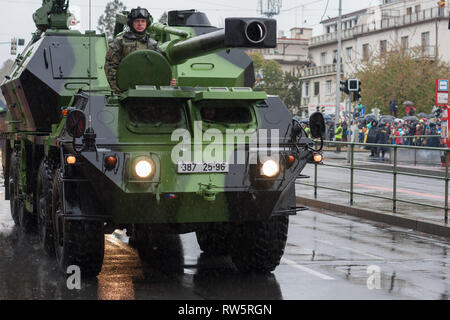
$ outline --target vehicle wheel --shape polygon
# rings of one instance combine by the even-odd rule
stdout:
[[[271,218],[267,221],[246,222],[242,224],[235,225],[232,234],[232,248],[231,252],[232,260],[240,272],[271,272],[278,266],[283,255],[287,239],[289,219],[287,216],[278,216]]]
[[[36,199],[38,234],[39,234],[40,244],[41,248],[50,256],[54,256],[55,252],[54,247],[52,218],[52,198],[53,172],[52,166],[48,160],[44,159],[41,163],[38,173],[36,189]]]
[[[80,267],[82,277],[96,277],[100,272],[102,267],[104,255],[104,242],[103,223],[98,221],[72,220],[64,219],[60,216],[63,212],[63,207],[62,176],[59,168],[54,175],[52,190],[52,209],[53,231],[54,245],[57,263],[65,274],[69,266],[74,265]]]
[[[32,213],[28,212],[25,208],[24,202],[20,199],[19,182],[20,173],[19,170],[19,158],[17,152],[14,151],[11,155],[10,164],[10,174],[9,183],[10,201],[11,215],[16,225],[21,227],[25,232],[29,232],[34,228],[35,222]]]
[[[156,268],[167,273],[183,273],[184,258],[182,243],[178,234],[170,234],[160,233],[152,231],[150,226],[146,225],[134,225],[132,233],[133,245],[137,250],[142,263],[146,267]]]
[[[230,231],[227,224],[220,223],[222,224],[212,224],[204,227],[196,232],[196,238],[201,250],[205,253],[211,255],[222,255],[230,253]]]
[[[9,184],[9,189],[10,207],[11,215],[15,223],[18,227],[20,225],[19,220],[19,204],[18,193],[19,195],[18,188],[18,157],[16,151],[11,154],[9,173],[10,171]]]

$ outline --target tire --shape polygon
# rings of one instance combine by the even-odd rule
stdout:
[[[47,158],[41,161],[38,173],[36,187],[36,201],[37,225],[40,243],[40,245],[44,252],[51,257],[55,255],[52,218],[52,199],[53,177],[53,167]]]
[[[95,277],[100,273],[102,267],[104,255],[104,242],[103,223],[97,221],[75,220],[62,219],[58,217],[63,211],[63,207],[62,176],[59,168],[54,175],[52,190],[52,208],[53,236],[56,260],[63,273],[67,273],[67,268],[72,265],[76,265],[80,268],[82,277],[88,278]]]
[[[11,215],[15,225],[20,226],[19,217],[19,209],[18,207],[19,203],[18,194],[19,196],[18,187],[18,168],[17,170],[18,162],[18,156],[15,151],[11,154],[10,163],[10,168],[9,170],[10,174],[8,183],[9,185],[9,189],[10,207]]]
[[[288,231],[289,217],[285,216],[271,217],[268,221],[245,222],[244,224],[235,225],[232,234],[232,248],[231,256],[235,265],[240,272],[249,273],[251,272],[262,273],[272,272],[278,266],[283,255],[286,244]]]
[[[26,210],[25,205],[21,197],[19,186],[20,173],[19,170],[19,157],[16,151],[11,154],[10,165],[9,192],[10,192],[10,203],[11,215],[13,219],[15,224],[21,228],[24,232],[28,233],[34,229],[35,225],[35,220],[33,216],[30,212]]]
[[[196,232],[197,241],[201,250],[205,253],[209,255],[224,255],[230,253],[231,240],[230,235],[230,231],[228,225],[223,223],[219,224],[211,224],[202,228]]]
[[[178,234],[168,234],[155,232],[151,230],[150,226],[146,225],[134,225],[131,239],[133,239],[132,243],[138,252],[141,261],[144,267],[157,268],[165,273],[176,274],[183,272],[184,259],[182,242]]]

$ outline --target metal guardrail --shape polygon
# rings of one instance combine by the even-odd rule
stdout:
[[[314,163],[314,184],[299,182],[297,184],[309,186],[314,188],[314,198],[317,199],[317,192],[319,188],[346,193],[350,194],[350,205],[353,206],[355,195],[377,198],[392,201],[392,207],[393,213],[397,213],[397,203],[401,202],[416,205],[444,210],[444,215],[445,223],[448,224],[449,198],[449,194],[448,190],[450,177],[449,176],[449,162],[450,148],[436,148],[400,145],[373,144],[350,142],[324,141],[324,143],[338,145],[345,145],[350,147],[350,165],[322,164]],[[445,203],[444,207],[407,200],[399,199],[397,195],[397,183],[398,175],[411,176],[445,181]],[[403,172],[398,170],[398,159],[397,154],[399,149],[407,149],[435,151],[439,151],[444,154],[445,164],[445,176],[441,177],[422,174]],[[393,188],[392,197],[356,192],[354,189],[354,175],[356,170],[393,174]],[[387,170],[368,168],[359,168],[355,166],[355,161],[354,156],[355,150],[355,146],[370,147],[380,147],[393,149],[393,170]],[[321,165],[330,167],[350,169],[350,190],[346,190],[320,185],[318,183],[318,166]]]

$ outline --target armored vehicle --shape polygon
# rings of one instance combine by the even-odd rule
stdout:
[[[83,275],[96,276],[101,270],[104,254],[104,235],[118,228],[127,230],[130,245],[136,247],[142,260],[148,259],[154,247],[151,242],[160,235],[195,232],[201,249],[210,254],[230,254],[237,268],[244,272],[273,271],[280,262],[286,244],[289,216],[299,211],[295,199],[295,181],[307,163],[313,161],[314,145],[280,99],[252,89],[255,79],[252,61],[241,48],[271,48],[276,46],[276,21],[269,19],[237,18],[225,19],[225,29],[214,28],[203,13],[191,10],[170,12],[167,25],[153,23],[148,29],[162,51],[138,50],[128,55],[119,66],[116,79],[122,93],[112,91],[104,72],[107,36],[90,31],[82,32],[69,29],[71,18],[67,1],[46,0],[33,16],[37,30],[0,88],[7,101],[6,125],[2,135],[2,162],[6,184],[6,199],[10,200],[12,218],[22,230],[37,230],[43,251],[54,256],[64,272],[71,265],[79,266]],[[317,113],[309,119],[313,137],[319,138],[324,131],[323,117]],[[124,30],[124,16],[118,15],[116,35]],[[172,79],[177,79],[177,86],[170,86]]]

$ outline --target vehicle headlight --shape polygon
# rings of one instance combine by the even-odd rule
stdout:
[[[152,174],[153,170],[152,164],[147,160],[139,160],[135,165],[135,172],[138,177],[143,179],[146,178],[147,178]]]
[[[279,163],[273,160],[268,160],[263,163],[261,170],[262,175],[264,175],[270,178],[274,177],[279,174],[280,170],[280,168]]]

